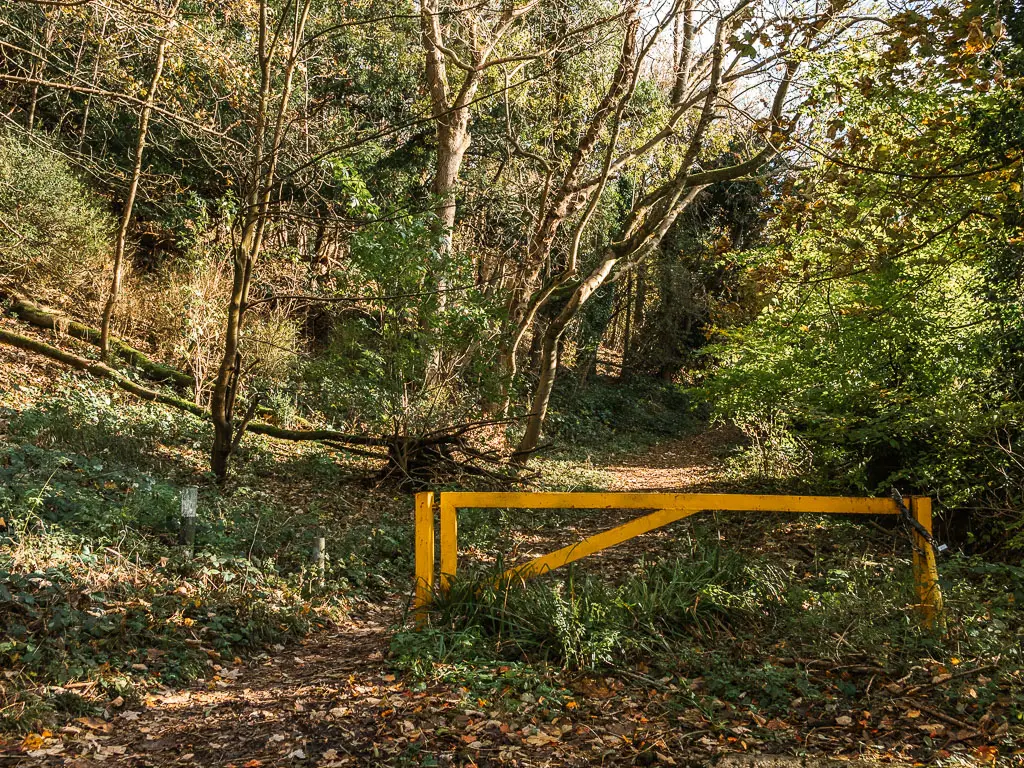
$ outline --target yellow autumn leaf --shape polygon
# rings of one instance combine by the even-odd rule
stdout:
[[[22,750],[29,751],[39,749],[45,744],[45,738],[42,734],[30,733],[24,737],[21,744]]]
[[[968,31],[968,35],[965,48],[968,53],[977,53],[985,50],[988,46],[984,33],[981,27],[981,23],[980,19],[974,19],[971,23]]]

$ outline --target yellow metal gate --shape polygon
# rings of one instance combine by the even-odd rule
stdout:
[[[630,521],[514,567],[505,572],[503,579],[523,579],[545,573],[643,534],[702,511],[731,511],[736,512],[892,515],[902,514],[901,502],[886,498],[726,494],[614,493],[424,492],[416,495],[415,532],[416,581],[414,604],[417,609],[425,608],[433,598],[435,579],[435,500],[439,509],[440,531],[440,588],[445,591],[458,571],[458,534],[457,513],[460,508],[608,509],[654,510]],[[932,524],[931,498],[910,497],[909,509],[914,528],[913,569],[920,614],[925,625],[933,625],[941,612],[942,604],[934,552],[930,539]]]

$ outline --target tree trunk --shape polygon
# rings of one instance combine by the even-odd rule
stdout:
[[[610,322],[611,331],[608,343],[609,348],[613,350],[616,349],[619,331],[619,316],[622,310],[620,302],[621,298],[619,294],[618,285],[613,288],[614,294],[612,316]]]
[[[636,269],[636,291],[634,315],[634,323],[635,327],[639,328],[644,324],[647,299],[647,262],[641,262]]]
[[[120,219],[114,253],[113,272],[108,297],[104,307],[100,330],[101,334],[100,342],[101,358],[106,360],[109,352],[110,327],[115,307],[120,294],[123,276],[123,266],[128,230],[131,223],[133,208],[141,177],[144,153],[148,135],[149,123],[164,64],[168,39],[167,33],[161,35],[157,49],[154,70],[140,118],[132,172]],[[177,2],[170,11],[171,17],[175,14],[177,7]]]
[[[536,227],[531,234],[526,256],[525,292],[518,291],[513,295],[508,308],[511,328],[499,359],[509,383],[515,375],[515,365],[520,346],[537,313],[558,289],[577,275],[578,253],[583,232],[599,202],[609,177],[612,159],[616,150],[620,115],[630,98],[634,88],[640,60],[636,48],[639,25],[636,8],[633,4],[625,17],[626,30],[621,45],[617,67],[608,88],[571,156],[561,180],[552,191],[547,182],[542,192]],[[587,205],[574,233],[568,263],[563,271],[535,290],[545,266],[549,264],[556,236],[564,222],[583,206],[585,200]],[[613,127],[603,162],[600,180],[588,195],[580,195],[579,180],[586,168],[609,120],[613,120]]]
[[[43,79],[47,67],[49,48],[52,43],[55,32],[55,24],[51,21],[51,17],[43,10],[43,43],[40,55],[32,57],[32,62],[30,66],[30,78],[34,81],[39,81]],[[39,82],[34,82],[32,89],[26,123],[28,131],[33,130],[41,86]]]
[[[430,96],[437,143],[437,159],[430,191],[436,202],[436,233],[440,242],[441,262],[446,263],[453,247],[453,236],[456,218],[456,193],[461,166],[470,143],[470,105],[479,85],[481,70],[465,72],[462,83],[453,97],[448,76],[447,57],[438,0],[422,0],[420,17],[422,42],[425,54],[426,83]],[[426,337],[432,340],[428,351],[424,387],[429,388],[440,383],[443,352],[434,335],[427,332]],[[442,273],[436,277],[437,307],[441,310],[445,309],[447,282]],[[479,48],[472,59],[481,63],[487,57]]]
[[[704,102],[675,176],[640,200],[634,202],[625,227],[626,237],[611,247],[607,258],[579,285],[567,304],[547,329],[542,357],[541,374],[531,405],[526,431],[512,460],[523,465],[537,446],[557,372],[558,341],[567,324],[606,279],[618,261],[626,259],[639,264],[660,242],[679,215],[707,185],[738,178],[756,170],[778,153],[779,142],[769,143],[751,157],[736,164],[704,171],[694,171],[693,166],[703,148],[707,130],[715,118],[722,82],[722,63],[725,53],[726,40],[742,9],[742,5],[719,21],[715,36]],[[785,62],[784,71],[775,92],[770,115],[770,129],[784,136],[787,129],[781,122],[790,85],[800,63],[792,59]],[[816,23],[815,31],[825,24],[826,14]]]
[[[91,77],[90,85],[93,90],[98,87],[99,70],[101,62],[101,55],[103,48],[103,43],[110,18],[109,12],[105,11],[96,48]],[[81,152],[85,142],[91,107],[93,99],[93,93],[89,92],[84,103],[82,122],[80,130],[78,146],[79,151]]]
[[[544,339],[544,329],[543,324],[539,318],[534,320],[529,358],[530,372],[535,375],[539,375]]]
[[[668,194],[663,196],[662,208],[641,223],[634,221],[626,230],[632,234],[611,248],[605,258],[576,289],[564,308],[550,324],[546,332],[542,357],[540,378],[532,401],[525,434],[513,457],[515,464],[524,465],[538,444],[558,369],[558,343],[569,322],[604,283],[617,263],[624,259],[639,261],[658,245],[681,211],[685,209],[705,187],[686,187],[687,174],[682,171],[667,187]]]
[[[646,263],[640,262],[635,271],[635,277],[631,276],[628,283],[626,324],[622,357],[622,366],[620,370],[620,380],[627,379],[636,362],[633,347],[633,343],[643,325],[646,301]]]
[[[85,142],[93,96],[93,94],[89,93],[84,104],[82,120],[79,137],[78,148],[81,153]],[[90,84],[92,88],[97,88],[99,69],[101,61],[102,42],[98,42],[92,69],[92,74]],[[105,16],[100,32],[101,41],[105,34],[109,17]]]
[[[623,342],[620,372],[618,377],[620,381],[626,379],[628,375],[628,358],[632,337],[633,277],[631,273],[627,278],[625,297],[625,312],[623,336]]]
[[[677,104],[683,101],[690,84],[690,72],[693,53],[693,45],[696,32],[694,22],[694,0],[684,0],[684,6],[682,16],[675,19],[674,41],[673,41],[675,65],[675,74],[671,96],[671,103]],[[683,24],[680,31],[680,20]]]
[[[559,346],[563,332],[576,313],[605,281],[618,260],[618,256],[610,253],[576,289],[566,305],[555,319],[551,321],[544,334],[541,355],[539,378],[528,417],[526,431],[512,459],[515,464],[525,465],[530,454],[537,448],[542,426],[545,420],[558,368]]]
[[[218,481],[223,482],[226,478],[230,456],[234,445],[233,424],[233,409],[238,387],[241,366],[240,339],[241,328],[253,257],[252,248],[254,221],[249,223],[247,231],[233,254],[233,279],[227,315],[227,325],[223,354],[211,397],[210,412],[214,428],[214,438],[211,454],[211,469]]]
[[[440,244],[441,264],[447,263],[452,253],[456,211],[456,193],[459,172],[470,141],[468,129],[469,111],[467,106],[437,119],[438,156],[435,177],[431,187],[432,194],[438,202],[436,231]],[[436,387],[442,380],[443,350],[434,333],[427,333],[426,338],[431,339],[424,384],[426,388]],[[436,305],[438,311],[443,311],[447,303],[447,280],[443,273],[438,275],[432,287],[438,291]]]
[[[244,221],[238,243],[232,250],[233,278],[228,308],[224,347],[210,402],[210,413],[214,428],[214,439],[211,451],[211,469],[219,483],[226,479],[229,461],[236,442],[233,432],[233,411],[240,384],[241,368],[241,333],[253,271],[261,250],[270,216],[270,203],[275,187],[276,170],[282,147],[288,107],[292,93],[295,71],[311,0],[295,4],[290,51],[285,62],[276,118],[271,131],[270,118],[271,89],[274,81],[272,63],[279,37],[273,34],[270,26],[267,0],[261,0],[258,51],[260,70],[260,94],[252,145],[254,151],[251,168],[252,188],[245,196]]]

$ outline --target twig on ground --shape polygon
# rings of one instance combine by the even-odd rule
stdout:
[[[999,666],[995,664],[988,664],[980,667],[964,670],[943,679],[911,687],[903,693],[907,696],[914,695],[923,691],[952,682],[952,681],[975,674],[979,674],[996,669]]]
[[[925,705],[915,700],[909,700],[913,707],[930,716],[964,730],[974,730],[974,726]]]

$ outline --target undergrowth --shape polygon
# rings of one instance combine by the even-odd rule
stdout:
[[[817,553],[813,562],[730,549],[703,535],[687,553],[647,565],[616,583],[607,577],[568,569],[523,583],[500,586],[501,564],[462,574],[430,607],[427,629],[399,633],[392,644],[397,664],[423,679],[456,679],[470,691],[481,690],[476,670],[484,669],[492,686],[496,669],[519,680],[517,689],[504,679],[514,705],[517,690],[543,684],[555,690],[567,675],[614,675],[667,691],[665,707],[697,707],[712,713],[723,705],[749,707],[763,717],[784,716],[796,701],[834,711],[870,696],[868,678],[823,679],[812,674],[812,667],[871,667],[884,679],[930,679],[931,669],[992,663],[997,670],[984,690],[976,686],[949,707],[981,711],[994,704],[1018,734],[1024,730],[1024,617],[1018,607],[1024,598],[1024,569],[958,556],[943,561],[941,571],[946,600],[946,630],[923,629],[917,617],[909,556],[874,557],[857,551],[855,538],[837,551]],[[848,536],[857,528],[838,525],[831,535]]]
[[[0,729],[30,730],[101,710],[117,697],[130,701],[152,685],[176,685],[210,673],[212,665],[229,662],[297,637],[341,615],[351,599],[379,597],[409,572],[412,545],[402,504],[350,490],[361,502],[351,502],[338,486],[345,474],[328,455],[307,448],[280,457],[258,440],[248,438],[238,461],[237,481],[221,489],[201,472],[206,427],[196,419],[169,416],[158,407],[130,402],[111,391],[86,388],[69,381],[41,405],[0,412],[0,665],[7,671],[0,681]],[[184,485],[198,485],[200,514],[193,547],[179,545],[181,490]],[[311,561],[312,542],[317,534],[327,537],[327,559],[322,575]]]
[[[572,458],[601,457],[642,448],[664,439],[677,436],[695,428],[701,421],[698,406],[688,390],[679,385],[643,377],[636,377],[624,382],[601,376],[594,376],[582,390],[568,380],[554,391],[544,433],[559,447],[558,455]]]
[[[577,492],[606,490],[613,475],[603,468],[612,460],[623,455],[640,453],[659,441],[681,437],[701,428],[703,407],[692,395],[691,391],[679,385],[642,377],[621,381],[605,376],[593,376],[583,389],[570,379],[560,381],[554,392],[544,432],[545,440],[537,453],[533,466],[538,472],[537,489]],[[517,428],[509,431],[513,445],[520,435]]]
[[[212,664],[304,632],[325,619],[323,602],[300,597],[295,584],[262,570],[245,560],[202,551],[193,556],[166,550],[166,554],[128,533],[116,540],[88,538],[45,526],[40,517],[21,515],[8,523],[8,541],[0,558],[0,658],[10,673],[4,682],[1,727],[25,729],[47,722],[51,713],[82,714],[67,708],[72,699],[77,709],[95,709],[111,698],[135,699],[143,688],[155,683],[179,684],[203,675]],[[74,692],[74,688],[87,691],[87,697]]]
[[[743,620],[764,596],[772,594],[772,582],[759,579],[735,555],[718,549],[701,554],[696,558],[648,565],[619,585],[569,568],[563,579],[537,579],[501,587],[494,586],[502,570],[500,566],[460,578],[431,606],[434,626],[475,637],[477,651],[486,648],[505,660],[532,660],[573,669],[610,667],[621,661],[663,653],[681,639],[709,634],[716,629]]]

